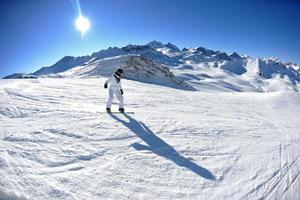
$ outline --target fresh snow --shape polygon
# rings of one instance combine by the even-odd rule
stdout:
[[[254,60],[243,66],[248,70],[242,76],[226,72],[221,67],[190,62],[186,68],[182,65],[171,70],[175,74],[187,78],[195,77],[188,82],[195,85],[202,83],[198,91],[190,91],[157,84],[143,83],[131,80],[123,80],[126,110],[136,113],[127,115],[114,115],[104,114],[108,91],[103,88],[105,77],[74,79],[67,78],[63,79],[41,78],[36,79],[0,80],[0,199],[33,199],[37,200],[54,199],[206,199],[300,199],[300,94],[292,90],[275,90],[279,86],[287,85],[272,79],[275,83],[265,85],[262,77],[254,79],[257,62]],[[267,93],[257,92],[254,86],[261,86],[260,89],[269,89]],[[229,78],[235,84],[228,86],[228,90],[224,89]],[[244,92],[232,92],[234,87]],[[90,64],[89,67],[94,69],[97,65]],[[274,90],[263,86],[273,86]],[[117,105],[113,105],[113,110],[117,110]],[[221,83],[221,77],[226,79]]]

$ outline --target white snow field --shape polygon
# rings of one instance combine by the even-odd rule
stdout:
[[[38,200],[55,199],[165,199],[300,199],[300,94],[294,91],[261,93],[257,92],[218,92],[188,91],[128,80],[123,81],[126,110],[135,114],[108,114],[104,112],[108,92],[103,88],[104,78],[92,79],[45,79],[0,80],[0,200],[34,199]],[[113,110],[117,110],[117,105],[113,104]]]

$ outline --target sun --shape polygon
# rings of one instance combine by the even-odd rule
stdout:
[[[76,29],[80,31],[82,35],[83,36],[90,28],[90,21],[85,17],[81,15],[76,19],[75,23]]]

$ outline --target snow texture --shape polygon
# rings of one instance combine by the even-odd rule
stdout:
[[[26,200],[26,197],[18,193],[14,193],[16,192],[5,190],[7,189],[0,188],[0,200]]]
[[[300,199],[300,103],[300,94],[294,90],[263,93],[255,92],[223,92],[224,88],[201,91],[182,90],[155,84],[144,83],[125,79],[122,84],[125,92],[125,109],[136,114],[104,114],[108,91],[103,88],[104,77],[77,79],[20,79],[0,80],[0,199],[33,199],[37,200],[54,199],[183,199]],[[209,74],[195,74],[200,80],[208,79]],[[257,61],[249,62],[246,67],[256,67]],[[118,105],[113,105],[112,110],[116,110]],[[251,76],[250,72],[246,78]]]

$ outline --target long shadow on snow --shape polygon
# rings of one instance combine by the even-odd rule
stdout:
[[[144,123],[136,120],[130,116],[126,114],[123,115],[130,121],[128,122],[123,120],[119,118],[113,114],[109,114],[112,118],[120,122],[127,127],[148,145],[144,145],[139,143],[134,143],[132,146],[137,150],[148,150],[153,152],[158,155],[166,158],[172,161],[179,166],[184,167],[192,171],[196,174],[207,179],[215,180],[215,176],[207,169],[203,167],[199,166],[190,160],[180,155],[175,149],[160,138],[153,133]]]

